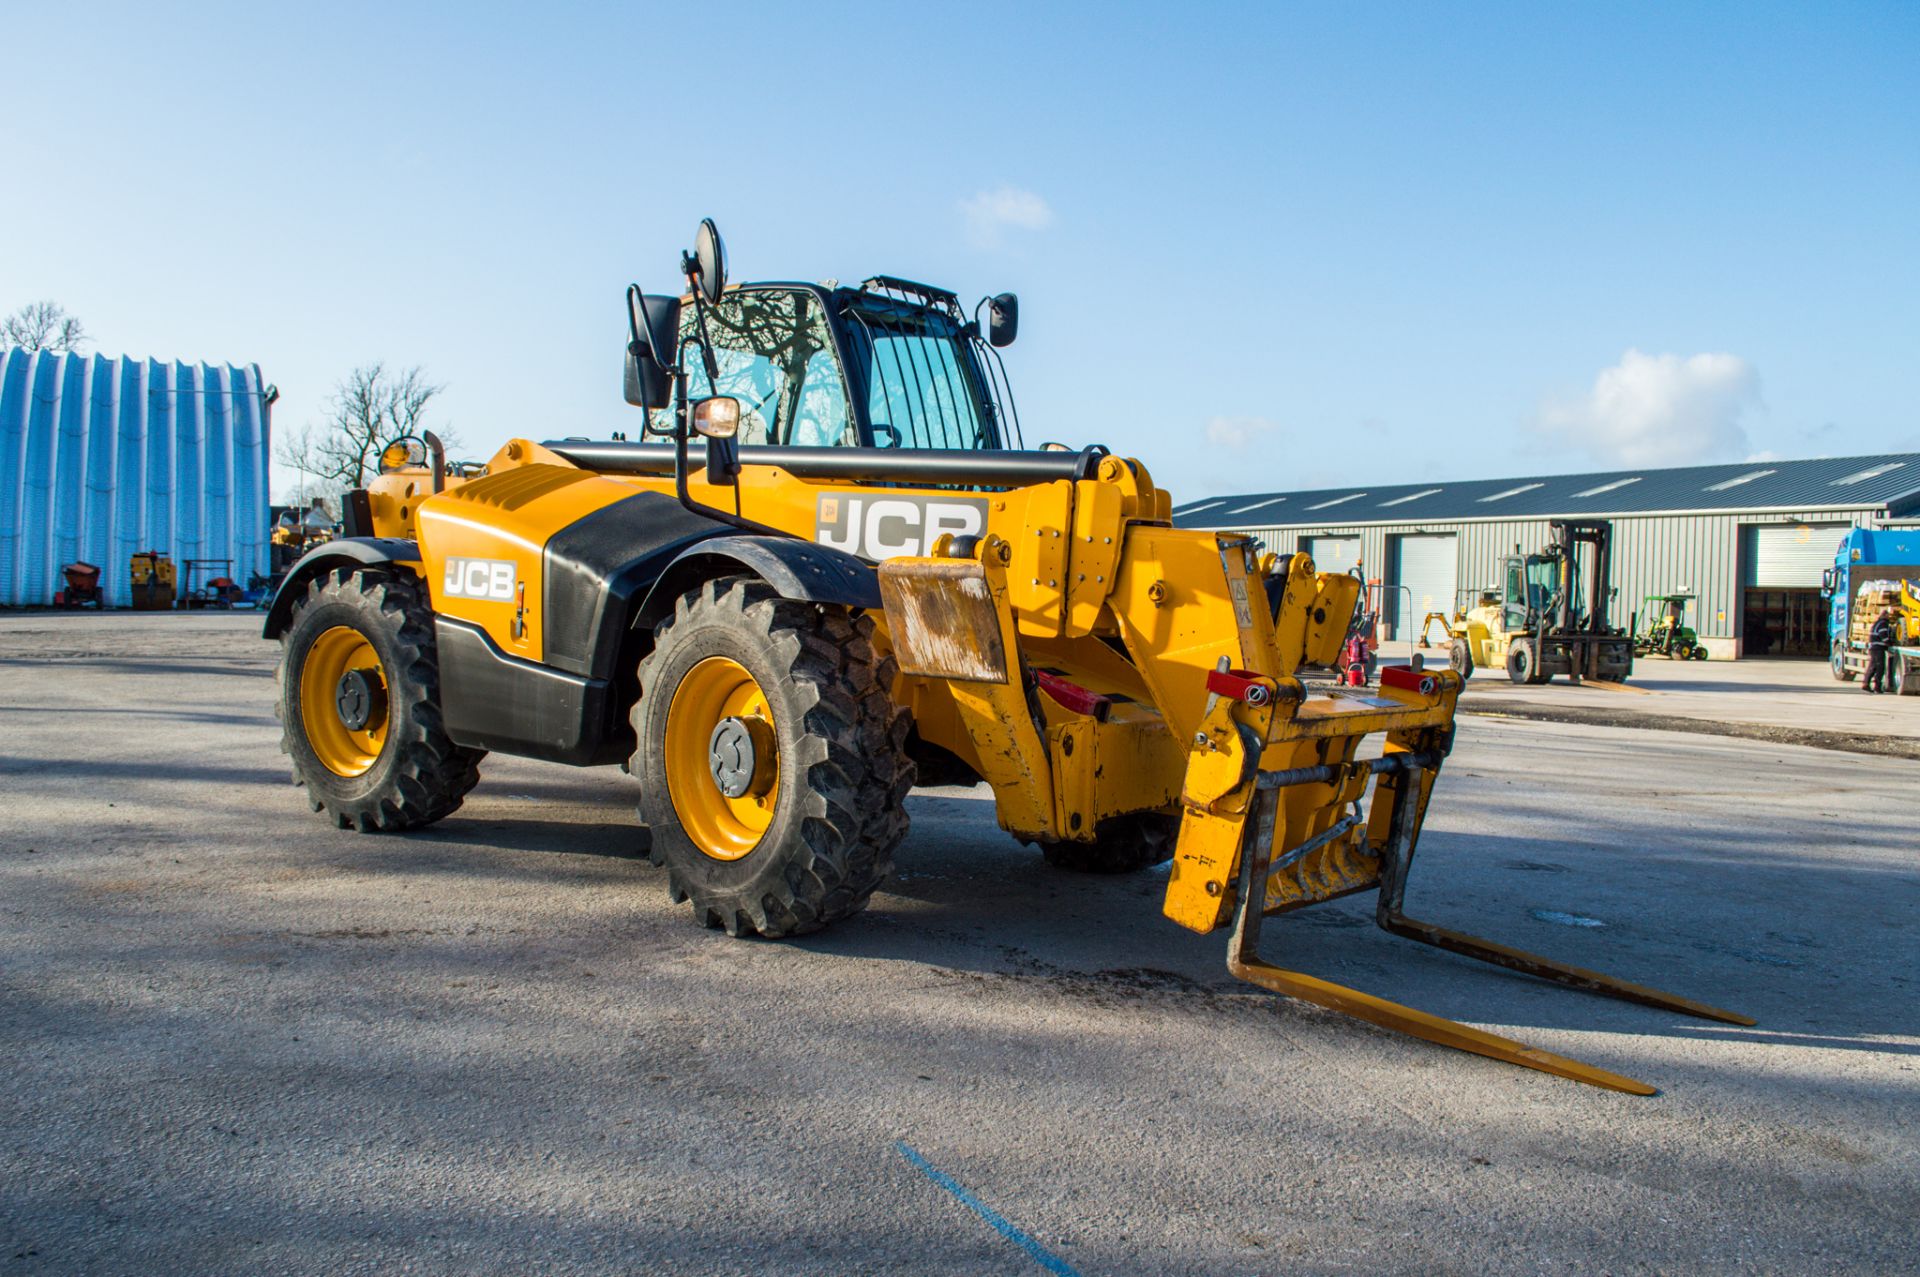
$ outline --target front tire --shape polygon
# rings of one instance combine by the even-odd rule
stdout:
[[[639,815],[649,829],[651,861],[668,869],[671,899],[692,902],[696,919],[732,934],[776,938],[805,934],[861,910],[892,869],[892,855],[909,828],[904,802],[915,772],[905,753],[909,717],[891,699],[894,663],[875,654],[871,621],[842,607],[786,601],[759,580],[727,577],[680,597],[673,616],[656,630],[654,650],[639,664],[640,696],[631,713],[637,744],[629,769],[643,785]]]
[[[1844,661],[1843,654],[1846,650],[1842,643],[1836,640],[1830,644],[1830,669],[1835,679],[1844,682],[1851,682],[1856,679],[1857,671],[1847,668]]]
[[[1136,872],[1172,859],[1179,830],[1179,817],[1157,812],[1141,812],[1109,817],[1096,824],[1094,841],[1088,842],[1042,842],[1040,846],[1046,861],[1052,867],[1071,872],[1112,875]]]
[[[1470,641],[1465,638],[1457,638],[1451,641],[1449,652],[1449,663],[1451,668],[1460,674],[1463,680],[1471,678],[1475,668]]]
[[[1506,670],[1511,683],[1524,685],[1536,682],[1534,646],[1530,639],[1516,639],[1509,646],[1506,658]]]
[[[305,788],[314,812],[325,811],[338,826],[364,832],[389,832],[426,826],[456,811],[478,780],[477,764],[486,754],[454,744],[442,727],[431,609],[421,585],[410,576],[339,568],[310,582],[306,597],[298,603],[284,633],[275,712],[283,727],[281,749],[291,760],[294,783]]]

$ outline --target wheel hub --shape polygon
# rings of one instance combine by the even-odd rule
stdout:
[[[716,725],[709,740],[708,753],[709,768],[715,784],[722,794],[729,799],[741,798],[755,791],[761,759],[768,745],[763,720],[729,716]]]
[[[781,760],[772,710],[760,685],[743,665],[729,657],[713,654],[698,661],[681,675],[667,707],[662,747],[665,778],[676,818],[695,847],[715,861],[735,861],[753,852],[771,826],[780,788]]]
[[[341,722],[350,731],[365,731],[378,727],[384,720],[386,707],[384,689],[376,678],[369,677],[368,671],[361,669],[349,669],[340,677],[335,690],[335,707]]]

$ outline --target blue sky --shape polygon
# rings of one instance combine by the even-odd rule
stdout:
[[[478,454],[515,435],[603,434],[635,425],[618,392],[624,285],[664,289],[700,215],[716,217],[738,278],[858,279],[880,272],[1022,297],[1022,337],[1008,358],[1029,437],[1103,443],[1143,459],[1176,497],[1292,487],[1920,448],[1913,385],[1920,349],[1920,6],[1886,5],[880,6],[709,4],[697,6],[168,6],[12,6],[0,44],[6,195],[0,199],[0,311],[46,296],[67,305],[108,352],[256,363],[281,389],[278,429],[320,417],[331,385],[358,363],[420,364],[447,387],[438,409]]]

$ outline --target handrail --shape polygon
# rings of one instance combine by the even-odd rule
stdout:
[[[1044,451],[936,449],[888,449],[743,445],[739,449],[742,466],[774,465],[802,478],[1010,487],[1061,480],[1092,479],[1107,449],[1096,445],[1077,451]],[[582,469],[621,474],[671,475],[675,450],[670,445],[620,441],[556,440],[542,445]]]

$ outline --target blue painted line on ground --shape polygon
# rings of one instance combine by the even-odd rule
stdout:
[[[976,1214],[1005,1238],[1022,1248],[1043,1268],[1062,1277],[1080,1277],[1074,1268],[1045,1248],[1036,1240],[982,1202],[951,1177],[937,1169],[919,1152],[903,1141],[896,1141],[896,1147],[905,1158],[931,1180]]]

